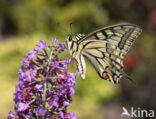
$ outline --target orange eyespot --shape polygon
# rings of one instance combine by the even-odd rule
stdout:
[[[109,79],[109,75],[106,73],[104,73],[103,76],[104,79]]]

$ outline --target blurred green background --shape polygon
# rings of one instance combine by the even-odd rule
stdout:
[[[80,119],[121,119],[122,108],[123,106],[129,109],[131,107],[156,110],[156,94],[155,96],[156,88],[156,0],[81,0],[30,0],[32,1],[24,0],[1,0],[0,3],[0,97],[0,119],[6,119],[10,110],[13,109],[13,94],[15,90],[15,84],[17,84],[18,78],[18,69],[23,55],[28,53],[29,50],[34,48],[36,43],[42,40],[50,42],[52,37],[55,37],[62,42],[64,42],[67,36],[71,31],[69,25],[72,22],[73,33],[80,32],[86,34],[102,27],[124,22],[128,22],[139,25],[143,29],[143,33],[141,35],[136,41],[132,48],[126,57],[124,63],[125,67],[125,71],[136,83],[135,85],[127,80],[121,80],[121,84],[115,85],[100,79],[91,65],[87,61],[87,75],[85,80],[81,80],[80,76],[78,76],[75,88],[76,92],[73,98],[73,102],[68,111],[76,112]],[[75,68],[71,64],[70,71],[75,71]]]

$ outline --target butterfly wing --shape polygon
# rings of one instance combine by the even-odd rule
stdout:
[[[122,25],[117,25],[101,29],[94,32],[86,36],[79,40],[78,41],[78,46],[81,46],[81,54],[85,56],[91,63],[94,67],[101,78],[106,79],[115,83],[117,83],[120,78],[124,76],[126,76],[127,77],[123,71],[123,59],[136,39],[140,34],[142,30],[137,26],[136,25],[126,24],[120,24]]]
[[[79,58],[74,58],[75,62],[78,72],[83,80],[84,78],[85,80],[86,70],[86,64],[84,58],[82,54],[81,55],[80,53]]]

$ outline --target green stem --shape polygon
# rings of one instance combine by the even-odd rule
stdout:
[[[46,78],[45,80],[44,85],[43,89],[44,87],[43,98],[43,108],[46,109],[46,97],[47,85]],[[41,118],[44,119],[44,117]]]
[[[52,60],[53,49],[54,48],[50,47],[50,51],[49,60],[49,66]]]
[[[46,79],[44,85],[44,86],[43,99],[44,104],[43,107],[46,108],[46,96],[47,86]]]

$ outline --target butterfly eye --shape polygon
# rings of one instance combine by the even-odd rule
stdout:
[[[70,41],[72,41],[72,37],[70,35],[68,39]]]

